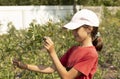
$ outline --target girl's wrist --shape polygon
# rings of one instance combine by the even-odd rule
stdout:
[[[55,50],[51,50],[53,51],[49,51],[50,56],[51,55],[54,55],[56,53]]]
[[[30,70],[29,64],[26,64],[26,70]]]

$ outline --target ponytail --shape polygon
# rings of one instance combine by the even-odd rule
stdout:
[[[91,33],[92,39],[93,41],[92,42],[95,47],[97,51],[101,51],[103,46],[103,42],[101,37],[98,31],[98,27],[93,27],[93,31]],[[99,34],[99,35],[98,36],[98,34]]]
[[[101,51],[103,46],[102,38],[100,37],[98,37],[93,41],[92,42],[95,47],[97,51]]]

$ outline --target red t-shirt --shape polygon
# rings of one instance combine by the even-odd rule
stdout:
[[[68,50],[61,58],[60,60],[63,66],[67,68],[65,69],[68,70],[72,68],[72,67],[79,71],[81,73],[83,74],[74,79],[92,79],[93,76],[96,71],[98,62],[98,55],[96,50],[94,46],[84,47],[76,46],[74,46]]]

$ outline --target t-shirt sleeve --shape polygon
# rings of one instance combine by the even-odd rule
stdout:
[[[71,50],[75,47],[71,47],[60,59],[61,64],[66,67],[66,65],[68,61],[69,56],[71,52]]]
[[[67,53],[63,55],[60,59],[61,64],[64,66],[66,66],[67,61],[68,57],[67,58]]]
[[[88,76],[88,75],[93,67],[95,63],[97,58],[93,57],[89,57],[85,59],[83,59],[74,66],[74,68],[83,74],[87,76]]]

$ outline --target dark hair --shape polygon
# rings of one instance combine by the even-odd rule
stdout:
[[[97,36],[98,31],[98,27],[93,27],[93,29],[91,33],[92,41],[92,42],[95,47],[97,51],[101,51],[103,46],[103,45],[102,37],[101,36]]]

